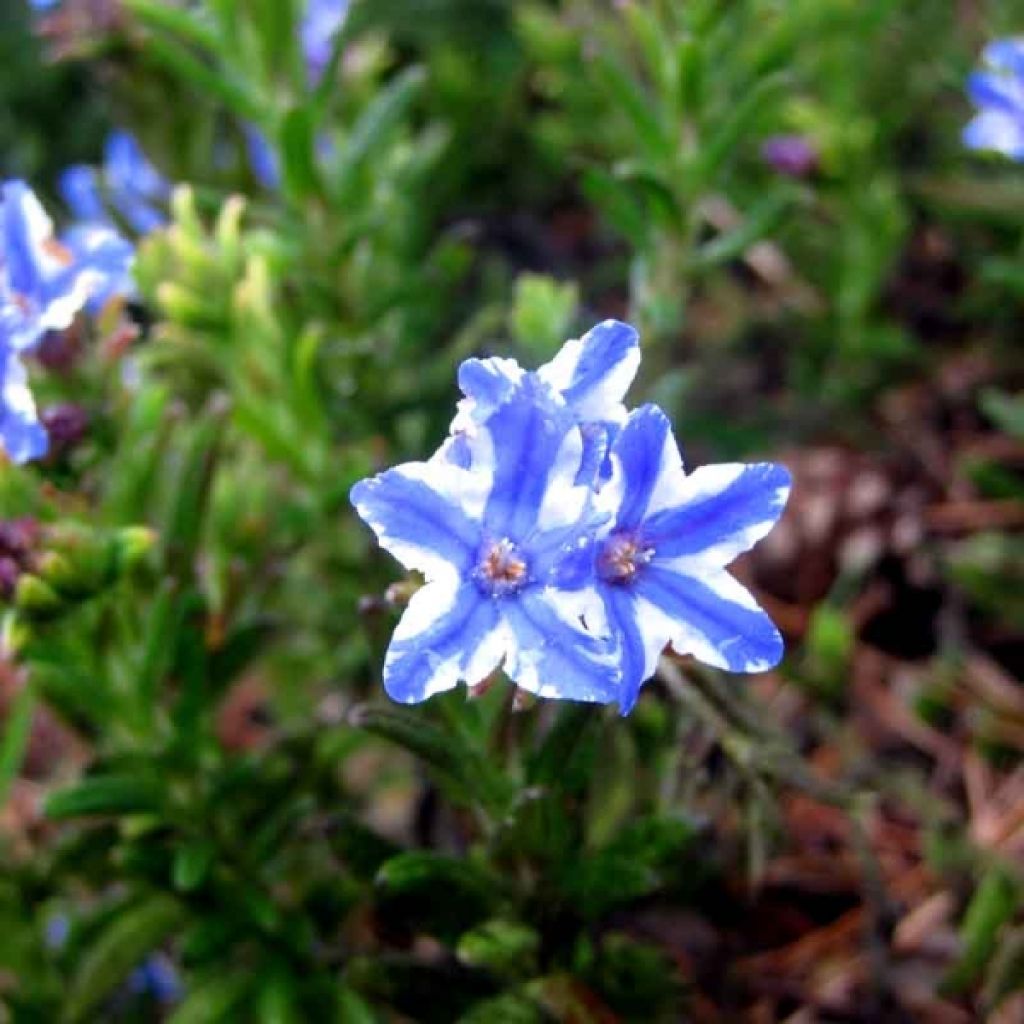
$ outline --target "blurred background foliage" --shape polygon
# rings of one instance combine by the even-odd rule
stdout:
[[[354,0],[323,73],[311,76],[299,52],[299,0],[67,0],[42,14],[6,0],[0,24],[0,169],[55,199],[57,173],[71,162],[100,163],[107,130],[126,127],[175,187],[167,227],[139,240],[137,300],[55,340],[32,373],[44,406],[74,402],[82,423],[40,466],[0,469],[0,544],[6,605],[0,673],[0,1021],[583,1021],[1015,1021],[1024,1010],[1024,690],[1024,423],[1022,351],[1024,171],[962,149],[963,83],[985,41],[1022,29],[1024,4],[933,0]],[[739,569],[789,638],[781,670],[745,681],[667,657],[634,713],[524,701],[500,681],[471,700],[461,688],[412,711],[385,703],[378,675],[390,628],[409,590],[348,509],[348,487],[370,471],[430,452],[448,429],[457,361],[471,354],[511,354],[532,366],[606,315],[640,327],[645,361],[632,401],[657,400],[672,416],[690,463],[770,455],[792,467],[797,485],[785,521]],[[278,173],[269,183],[251,161],[251,133],[263,136]]]

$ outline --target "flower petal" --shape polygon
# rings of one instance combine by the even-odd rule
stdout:
[[[359,515],[375,532],[381,545],[406,567],[422,571],[430,580],[465,575],[476,555],[481,539],[478,517],[485,497],[481,489],[484,483],[479,476],[449,464],[440,463],[407,463],[353,486],[350,498]]]
[[[532,588],[503,603],[503,609],[514,639],[513,646],[505,665],[505,671],[519,686],[541,697],[608,703],[619,699],[619,672],[614,659],[614,647],[608,638],[596,636],[585,630],[579,619],[579,595],[568,596],[551,589]]]
[[[709,565],[724,566],[767,534],[783,512],[791,487],[791,476],[784,466],[772,463],[741,464],[731,463],[701,467],[685,477],[680,504],[663,509],[645,520],[642,531],[644,539],[652,545],[658,559],[696,558]]]
[[[461,678],[471,685],[480,681],[496,668],[509,647],[508,632],[499,615],[497,602],[484,596],[474,583],[459,584],[453,581],[428,584],[415,593],[394,632],[386,657],[383,672],[384,687],[391,698],[401,703],[414,703],[454,687]]]
[[[35,403],[28,386],[27,372],[16,353],[9,350],[3,360],[2,388],[0,388],[0,444],[11,461],[20,464],[46,454],[49,442],[48,435],[39,422]]]
[[[653,675],[659,657],[668,643],[670,634],[665,625],[664,615],[650,614],[650,608],[629,587],[610,585],[601,588],[608,625],[618,644],[618,660],[621,673],[619,708],[622,715],[628,714],[635,704],[642,684]]]
[[[533,535],[578,521],[588,501],[589,490],[575,485],[583,454],[582,435],[567,407],[532,375],[526,375],[509,398],[491,415],[470,440],[473,474],[491,474],[493,481],[484,518],[486,529],[491,536],[522,541]]]
[[[723,569],[705,572],[700,579],[651,564],[636,580],[634,587],[637,594],[657,608],[672,621],[671,643],[678,653],[692,655],[706,664],[736,672],[761,672],[777,664],[784,652],[783,641],[777,629],[746,589]]]
[[[621,420],[626,415],[621,403],[636,374],[641,359],[637,331],[628,324],[610,319],[598,324],[580,339],[567,341],[552,361],[538,369],[537,376],[563,395],[579,420]]]
[[[1024,76],[1024,39],[1017,37],[1010,37],[991,41],[984,49],[982,53],[982,59],[985,64],[997,70]]]
[[[984,109],[993,107],[1002,112],[1019,116],[1024,110],[1024,86],[1018,78],[1004,74],[980,72],[975,72],[968,76],[967,85],[967,92],[972,102],[977,106]]]
[[[968,123],[963,132],[963,141],[967,148],[999,152],[1015,160],[1024,159],[1024,119],[996,110],[989,109],[980,113]]]
[[[633,411],[616,439],[611,452],[615,475],[601,501],[614,509],[616,528],[633,529],[640,525],[657,496],[662,504],[672,503],[684,476],[681,456],[673,436],[668,417],[656,405],[646,405]]]
[[[62,198],[76,220],[97,224],[108,224],[109,218],[100,196],[98,176],[94,168],[84,165],[72,165],[59,176],[58,189]]]
[[[23,181],[7,181],[2,188],[2,220],[3,259],[10,287],[20,296],[30,296],[38,290],[50,269],[51,260],[46,258],[44,246],[52,236],[52,223],[36,196]]]

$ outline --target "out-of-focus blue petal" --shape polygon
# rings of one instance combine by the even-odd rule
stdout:
[[[653,494],[661,479],[668,474],[682,474],[682,461],[672,434],[671,424],[664,412],[655,405],[645,405],[631,413],[627,422],[617,437],[612,450],[612,457],[620,471],[620,502],[615,515],[616,527],[631,530],[637,528],[646,515]]]
[[[48,448],[48,435],[39,422],[36,407],[28,386],[27,373],[17,354],[7,349],[1,356],[3,377],[0,386],[0,442],[8,458],[17,465],[44,455]]]
[[[2,191],[2,232],[3,260],[10,286],[17,295],[32,296],[40,287],[46,276],[47,263],[44,247],[52,234],[52,224],[32,190],[23,182],[16,180],[5,182]]]
[[[310,78],[315,82],[320,78],[330,59],[336,35],[343,25],[349,5],[349,0],[308,0],[305,13],[300,28],[300,39]]]
[[[104,170],[110,189],[132,192],[142,197],[154,200],[165,200],[170,194],[170,184],[149,160],[133,136],[123,131],[114,131],[107,138],[104,153]]]
[[[614,645],[608,638],[598,637],[586,631],[578,619],[576,602],[570,603],[560,591],[535,589],[523,592],[516,601],[506,601],[506,613],[514,638],[514,651],[505,663],[505,671],[519,686],[541,697],[608,703],[619,699],[619,671],[614,656]]]
[[[91,312],[97,312],[113,298],[132,296],[135,291],[135,283],[132,271],[134,260],[134,246],[110,227],[93,223],[81,223],[67,230],[62,240],[74,256],[76,266],[90,268],[97,273],[86,307]]]
[[[642,529],[644,540],[652,545],[660,560],[686,556],[702,556],[717,567],[725,565],[766,535],[783,511],[791,486],[790,472],[782,465],[770,463],[753,464],[720,464],[701,467],[685,478],[684,486],[686,495],[682,503],[657,512],[645,521]]]
[[[583,455],[575,483],[582,486],[594,486],[601,477],[606,464],[610,465],[607,458],[612,434],[613,425],[604,423],[588,422],[580,425],[583,442]]]
[[[493,481],[484,518],[486,528],[496,538],[524,539],[536,530],[565,525],[564,521],[546,522],[544,512],[559,500],[552,495],[559,487],[572,488],[582,459],[582,438],[569,409],[532,375],[527,375],[517,387],[513,396],[486,420],[475,438],[470,439],[473,451],[473,472],[485,472],[484,466],[493,466]]]
[[[474,685],[496,668],[506,650],[498,602],[484,595],[473,582],[450,586],[438,583],[430,584],[415,593],[392,638],[385,661],[383,676],[385,689],[391,698],[402,703],[415,703],[455,686],[461,678]]]
[[[250,166],[256,179],[262,186],[270,191],[275,191],[280,187],[281,179],[281,173],[277,155],[262,132],[258,129],[251,125],[244,125],[244,131],[249,158]]]
[[[605,320],[594,327],[580,339],[567,342],[553,360],[537,371],[538,376],[562,395],[580,421],[618,419],[622,400],[635,376],[640,362],[639,338],[635,329],[629,325],[615,320]]]
[[[984,108],[992,108],[1020,116],[1024,111],[1024,82],[1015,77],[997,73],[974,72],[968,77],[967,84],[968,96],[977,107]]]
[[[634,589],[636,594],[662,611],[673,622],[672,645],[679,653],[690,654],[707,664],[734,672],[761,672],[777,664],[784,652],[784,644],[778,630],[745,589],[724,570],[706,571],[700,579],[651,564],[637,578]]]
[[[170,195],[170,185],[145,155],[134,137],[122,130],[110,133],[105,146],[104,173],[111,200],[116,210],[137,233],[144,235],[160,228],[166,223],[166,217],[157,205]]]
[[[982,61],[991,68],[1024,77],[1024,39],[1018,38],[1007,38],[993,41],[986,46],[982,53]]]
[[[455,575],[464,576],[468,573],[481,541],[481,526],[467,515],[466,508],[459,500],[459,488],[476,484],[470,473],[444,463],[409,463],[357,483],[352,489],[350,498],[360,516],[375,532],[381,545],[408,568],[421,571],[430,579]]]
[[[1016,160],[1024,159],[1024,119],[998,110],[985,110],[972,119],[963,130],[963,143],[970,149],[999,152]]]
[[[101,198],[98,176],[95,169],[86,165],[73,165],[61,173],[58,183],[58,188],[62,198],[74,218],[79,221],[97,224],[107,224],[111,221]]]

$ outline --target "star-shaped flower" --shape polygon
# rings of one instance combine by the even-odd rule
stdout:
[[[585,453],[582,433],[568,405],[536,377],[528,374],[518,381],[468,439],[472,470],[446,461],[405,464],[354,486],[351,497],[360,516],[373,528],[381,544],[407,568],[421,571],[428,581],[413,597],[393,635],[384,666],[384,686],[393,700],[413,703],[455,686],[460,679],[475,685],[499,666],[521,687],[541,696],[603,702],[618,700],[619,673],[611,640],[583,627],[581,614],[597,599],[590,576],[592,538],[602,519],[592,511],[592,490],[575,482]]]
[[[595,547],[595,577],[604,608],[603,629],[618,640],[622,681],[620,710],[624,714],[631,710],[642,683],[654,673],[657,660],[667,644],[710,665],[736,672],[760,672],[775,665],[783,654],[783,642],[773,623],[725,567],[769,531],[785,507],[791,482],[784,466],[770,463],[708,465],[687,475],[667,417],[658,407],[649,404],[632,413],[612,448],[613,477],[597,500],[612,516]]]

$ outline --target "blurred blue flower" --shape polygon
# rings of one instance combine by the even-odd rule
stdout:
[[[992,42],[983,50],[982,59],[985,70],[974,72],[969,76],[967,86],[968,96],[980,111],[963,131],[963,142],[971,149],[999,152],[1016,161],[1024,161],[1024,39],[1009,38]]]
[[[308,0],[300,29],[301,44],[310,78],[315,82],[321,77],[330,60],[336,36],[343,24],[349,7],[349,0]]]
[[[67,329],[78,312],[130,266],[131,251],[111,230],[98,226],[87,241],[70,240],[60,241],[54,238],[52,223],[31,189],[21,181],[7,181],[2,187],[0,210],[0,408],[0,442],[9,458],[18,463],[43,455],[47,448],[47,436],[39,420],[20,355],[36,346],[47,332]]]
[[[428,581],[412,598],[392,638],[384,666],[384,687],[396,702],[416,702],[455,686],[460,679],[472,685],[482,680],[504,662],[504,671],[521,687],[540,696],[604,702],[617,700],[619,675],[611,642],[585,629],[581,617],[597,597],[587,580],[592,538],[600,520],[592,513],[590,489],[574,483],[583,457],[583,437],[566,402],[530,374],[518,382],[470,438],[472,470],[444,461],[406,464],[356,484],[350,497],[357,511],[377,535],[381,545],[409,569],[421,571]]]
[[[0,346],[21,352],[32,347],[46,331],[66,329],[102,279],[102,269],[88,260],[77,259],[71,249],[54,237],[52,223],[31,189],[22,181],[7,181],[2,187],[2,204],[0,208]]]
[[[162,953],[153,953],[143,963],[134,969],[127,979],[126,986],[129,992],[136,996],[148,995],[162,1005],[170,1005],[180,1000],[184,992],[182,981],[176,967],[167,955]]]
[[[251,124],[243,127],[251,170],[258,183],[269,191],[274,191],[279,188],[281,179],[280,167],[277,155],[262,132]]]
[[[64,171],[58,184],[61,195],[76,220],[89,225],[103,224],[114,227],[114,221],[107,207],[107,201],[128,226],[137,234],[145,235],[167,223],[163,207],[170,194],[170,184],[146,157],[134,137],[124,131],[115,131],[109,136],[105,145],[103,165],[99,172],[88,165],[73,165]]]
[[[552,360],[529,374],[512,358],[468,359],[461,364],[458,376],[459,386],[466,397],[458,403],[458,412],[451,425],[451,437],[437,456],[464,466],[469,466],[469,440],[477,428],[524,378],[532,377],[558,391],[584,432],[585,452],[578,482],[591,482],[598,471],[607,465],[605,458],[608,447],[627,415],[623,399],[636,374],[640,361],[639,339],[636,330],[628,324],[609,319],[598,324],[581,338],[567,341]]]
[[[724,568],[771,529],[785,506],[792,481],[784,466],[770,463],[708,465],[687,475],[666,414],[649,404],[633,412],[612,448],[613,478],[600,494],[599,503],[612,517],[595,548],[595,572],[606,618],[600,627],[618,639],[622,682],[621,712],[625,714],[633,707],[641,684],[654,673],[658,657],[669,642],[678,654],[690,654],[709,665],[735,672],[761,672],[775,665],[783,654],[783,642],[774,625],[749,594]]]

